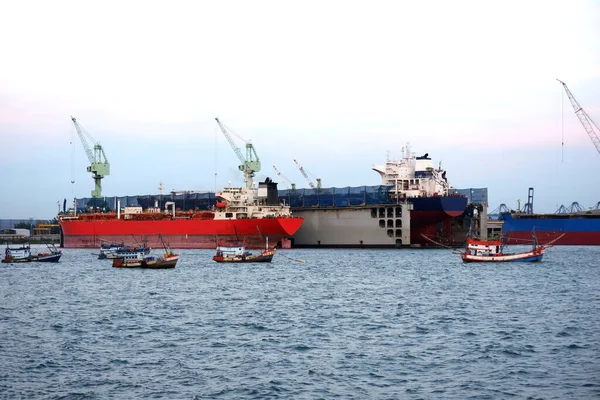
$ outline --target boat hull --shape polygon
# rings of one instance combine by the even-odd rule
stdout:
[[[174,255],[166,258],[160,257],[161,258],[149,257],[145,258],[141,260],[130,260],[117,258],[113,260],[112,266],[116,268],[132,268],[155,269],[170,269],[175,268],[179,258],[179,255]]]
[[[31,260],[31,261],[36,262],[50,262],[54,263],[59,262],[60,259],[62,255],[61,253],[57,253],[59,254],[43,255],[33,256]]]
[[[513,253],[505,253],[503,241],[498,239],[486,240],[488,239],[475,239],[469,238],[467,239],[465,251],[460,253],[463,262],[468,263],[487,263],[510,262],[537,262],[542,260],[545,249],[551,246],[537,246],[537,240],[535,235],[532,235],[533,246],[531,250]]]
[[[62,254],[55,254],[48,256],[33,256],[26,258],[18,258],[14,259],[8,258],[2,259],[0,262],[5,263],[16,263],[35,262],[54,263],[58,263]]]
[[[222,257],[216,257],[218,256],[213,257],[213,260],[219,263],[264,263],[272,261],[273,256],[263,256],[257,255],[259,256],[250,256],[243,259],[238,259]]]
[[[166,269],[175,268],[177,263],[179,259],[179,254],[173,254],[171,255],[165,255],[165,257],[148,257],[144,259],[142,263],[142,267],[148,269]]]
[[[540,214],[502,213],[499,219],[503,221],[502,230],[502,234],[506,238],[507,244],[524,244],[531,241],[531,232],[535,232],[539,242],[544,243],[551,242],[557,239],[553,244],[556,245],[600,245],[600,213],[580,214]]]
[[[162,247],[159,235],[174,248],[183,249],[215,249],[218,240],[238,240],[243,237],[249,248],[263,248],[267,237],[271,243],[278,243],[282,247],[290,247],[287,238],[297,231],[303,222],[301,218],[293,217],[272,218],[229,220],[211,220],[189,219],[157,220],[92,219],[60,219],[59,223],[62,232],[61,243],[63,247],[72,248],[95,248],[100,246],[102,242],[146,242],[151,247]]]
[[[260,263],[271,262],[274,255],[274,250],[268,250],[256,255],[236,256],[219,256],[217,255],[213,257],[213,260],[219,263]]]
[[[118,258],[114,258],[113,261],[112,266],[116,268],[141,268],[142,266],[142,261],[140,260],[125,260]]]
[[[171,269],[176,267],[177,261],[178,260],[173,260],[175,261],[160,261],[144,263],[142,267],[146,269]]]
[[[487,263],[510,262],[535,262],[542,261],[543,253],[530,253],[526,254],[515,254],[500,256],[481,256],[467,255],[463,254],[462,258],[463,262],[468,263]]]

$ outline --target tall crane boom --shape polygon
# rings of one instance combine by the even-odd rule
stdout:
[[[567,94],[575,112],[587,133],[590,138],[595,146],[598,152],[600,153],[600,140],[596,132],[600,132],[600,130],[594,122],[587,114],[579,104],[565,83],[557,79],[563,86],[564,89]]]
[[[277,166],[273,165],[273,168],[278,176],[281,178],[282,182],[288,190],[290,187],[288,184],[287,180],[276,167]],[[293,189],[294,186],[294,183],[291,183]]]
[[[241,151],[234,141],[228,129],[222,124],[218,118],[215,119],[218,125],[242,164],[238,166],[238,169],[244,173],[244,178],[247,188],[251,189],[254,175],[261,170],[261,166],[259,158],[251,142],[245,140],[237,135],[240,139],[246,143],[245,147],[246,149],[246,156],[244,157]]]
[[[93,137],[78,124],[75,118],[71,116],[73,122],[79,137],[81,141],[87,156],[90,162],[90,166],[87,167],[87,171],[93,173],[93,177],[95,184],[95,188],[91,192],[92,198],[102,198],[102,187],[101,180],[106,176],[110,174],[110,165],[106,157],[103,149],[99,142],[96,142]],[[89,139],[93,146],[93,151],[88,142]]]
[[[308,183],[311,188],[315,188],[315,185],[310,178],[307,173],[305,169],[294,159],[294,161],[303,176],[304,176]],[[316,188],[320,189],[321,187],[321,180],[320,178],[316,178],[317,184],[316,183]]]
[[[302,166],[294,159],[294,161],[303,176],[304,176],[308,183],[311,188],[314,188],[315,186]]]

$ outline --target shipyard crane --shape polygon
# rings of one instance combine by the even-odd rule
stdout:
[[[600,132],[600,129],[594,122],[587,114],[579,104],[565,83],[557,79],[563,86],[564,89],[567,94],[576,114],[581,122],[588,135],[592,141],[596,148],[600,154],[600,140],[596,132]]]
[[[316,178],[317,183],[315,187],[315,185],[310,178],[307,173],[305,169],[294,159],[294,161],[296,165],[300,171],[303,176],[304,176],[308,183],[311,188],[321,188],[321,180],[320,178]]]
[[[567,209],[568,213],[574,213],[583,212],[584,210],[578,202],[573,202]]]
[[[534,189],[535,188],[531,187],[528,190],[528,202],[526,203],[521,211],[528,214],[533,214],[533,205],[534,193]]]
[[[244,173],[244,180],[248,189],[251,189],[254,175],[261,170],[261,166],[259,158],[251,142],[245,140],[238,135],[234,133],[241,140],[245,142],[246,156],[244,157],[239,147],[234,142],[228,129],[222,124],[218,118],[215,119],[221,130],[236,154],[242,163],[237,168]]]
[[[554,212],[557,214],[566,214],[568,213],[567,208],[563,205],[562,205]]]
[[[93,173],[93,177],[95,184],[95,188],[91,192],[92,198],[102,198],[102,187],[101,180],[106,176],[110,174],[110,166],[104,152],[103,148],[100,143],[95,141],[93,137],[78,124],[75,118],[71,116],[73,122],[79,137],[90,162],[90,166],[87,167],[87,171]],[[93,151],[88,142],[88,141],[93,145]]]
[[[288,179],[277,169],[275,165],[273,165],[273,168],[278,176],[279,176],[282,182],[287,189],[290,189],[290,187],[288,184]],[[293,183],[291,183],[292,190],[294,188],[295,184]]]

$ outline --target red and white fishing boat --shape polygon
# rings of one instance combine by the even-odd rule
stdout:
[[[468,238],[466,244],[464,252],[460,252],[462,260],[466,263],[473,262],[534,262],[541,261],[546,249],[552,247],[554,242],[560,238],[555,239],[553,242],[543,245],[538,245],[535,233],[533,233],[533,242],[532,247],[529,251],[515,252],[505,252],[505,247],[503,239],[483,240]]]

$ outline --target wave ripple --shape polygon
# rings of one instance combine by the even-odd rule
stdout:
[[[66,249],[58,265],[19,264],[0,266],[0,393],[6,398],[161,398],[222,399],[293,398],[361,399],[368,398],[590,398],[600,396],[600,273],[600,247],[554,247],[542,263],[506,265],[464,265],[448,250],[304,250],[280,251],[271,264],[230,266],[213,263],[211,251],[184,250],[176,270],[152,271],[113,269],[107,261],[94,259],[88,250]]]

